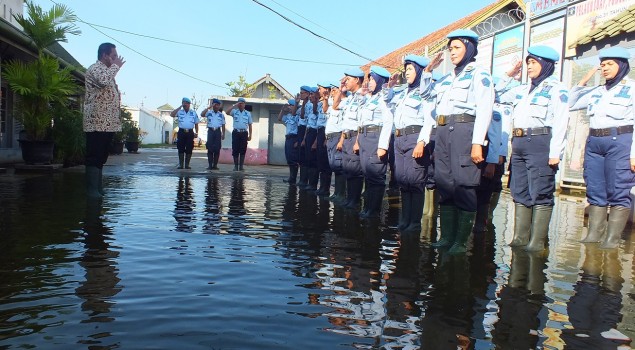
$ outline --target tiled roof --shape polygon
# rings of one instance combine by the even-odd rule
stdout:
[[[446,36],[451,32],[457,29],[470,28],[474,26],[506,6],[512,3],[523,3],[522,1],[506,0],[499,0],[486,7],[458,20],[409,44],[396,50],[361,67],[363,71],[368,71],[370,65],[380,65],[392,69],[397,69],[402,67],[402,57],[408,54],[416,54],[420,55],[424,54],[425,47],[428,46],[428,56],[440,50],[446,43]]]
[[[157,108],[158,111],[164,111],[168,110],[171,111],[175,108],[170,105],[170,104],[167,103],[163,105],[158,107]]]
[[[604,23],[590,32],[586,35],[581,37],[574,43],[570,45],[570,49],[577,46],[612,37],[622,33],[630,33],[635,31],[635,4],[629,8],[618,15],[614,18]]]

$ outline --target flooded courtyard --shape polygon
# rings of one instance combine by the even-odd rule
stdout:
[[[25,174],[0,175],[0,348],[93,349],[458,349],[628,349],[635,332],[635,299],[633,251],[630,228],[618,250],[602,251],[597,245],[577,243],[583,234],[584,205],[573,198],[558,197],[551,224],[549,252],[533,254],[507,247],[513,232],[513,202],[504,192],[487,233],[474,235],[468,256],[449,256],[430,248],[430,234],[403,236],[396,229],[399,212],[398,193],[388,193],[380,221],[361,221],[356,214],[283,183],[287,169],[265,166],[248,166],[245,172],[232,172],[228,164],[216,173],[205,172],[205,153],[196,153],[191,170],[175,170],[176,150],[143,150],[142,154],[111,157],[104,171],[107,196],[100,202],[86,202],[82,169],[65,171],[49,175]]]

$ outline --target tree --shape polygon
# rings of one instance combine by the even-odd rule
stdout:
[[[254,84],[249,84],[243,75],[239,75],[238,81],[227,82],[228,90],[230,96],[235,97],[250,97],[254,92],[255,88]]]

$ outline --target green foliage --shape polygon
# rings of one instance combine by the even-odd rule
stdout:
[[[226,84],[228,87],[228,91],[230,96],[237,97],[250,97],[254,92],[255,88],[254,84],[249,84],[243,75],[240,75],[238,81],[228,82]]]
[[[55,143],[55,157],[63,162],[64,166],[72,166],[83,163],[85,150],[85,136],[83,130],[83,115],[79,110],[69,108],[63,105],[56,104],[54,110],[54,120],[53,139]]]
[[[277,90],[275,86],[273,85],[267,85],[267,88],[269,92],[269,94],[268,98],[271,99],[276,99],[277,97]]]
[[[126,141],[130,128],[136,124],[132,119],[132,114],[123,107],[120,107],[120,119],[122,126],[122,130],[119,132],[115,132],[112,142],[115,143],[120,143]]]

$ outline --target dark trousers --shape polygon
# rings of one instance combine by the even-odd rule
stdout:
[[[430,163],[430,155],[425,153],[423,158],[412,158],[413,150],[417,143],[418,133],[403,136],[395,137],[394,147],[395,161],[395,178],[399,186],[403,191],[423,193],[426,183],[426,179],[428,175],[428,170]]]
[[[208,128],[207,135],[207,140],[206,147],[208,151],[208,153],[219,153],[221,148],[221,144],[222,140],[221,139],[222,133],[220,127],[213,131],[213,128]]]
[[[325,128],[321,127],[323,128],[318,128],[317,139],[317,164],[319,172],[329,172],[331,171],[329,163],[329,159],[327,147],[326,142]]]
[[[237,156],[246,154],[248,139],[247,141],[248,136],[248,132],[240,132],[236,130],[233,130],[232,135],[232,156],[236,157]]]
[[[548,165],[551,135],[534,135],[536,136],[518,137],[514,137],[512,141],[512,148],[511,167],[513,175],[511,179],[511,191],[514,202],[522,204],[527,207],[538,205],[554,206],[555,178],[556,170]]]
[[[343,170],[342,166],[343,160],[343,152],[337,150],[337,145],[340,139],[339,136],[330,138],[327,142],[327,146],[329,165],[331,170],[337,175],[341,174]]]
[[[114,132],[86,132],[86,145],[85,166],[93,166],[101,169],[107,161],[109,154],[109,148],[114,136]]]
[[[377,151],[380,132],[363,132],[359,134],[358,140],[360,148],[360,163],[363,174],[367,183],[371,185],[379,185],[384,186],[386,181],[386,173],[388,162],[388,157],[384,157],[384,159],[380,159],[377,155]]]
[[[311,128],[306,128],[305,149],[305,166],[312,168],[317,168],[317,148],[315,149],[312,148],[313,143],[317,140],[317,129]]]
[[[177,136],[177,148],[179,153],[193,154],[192,153],[194,145],[194,132],[191,130],[185,133],[184,129],[179,128]]]
[[[491,197],[494,192],[502,192],[502,176],[504,172],[505,167],[504,163],[502,164],[496,164],[494,174],[492,178],[488,178],[483,176],[481,177],[481,181],[479,185],[476,190],[477,196],[477,200],[478,204],[489,204]],[[483,147],[483,157],[486,158],[489,151],[489,147]],[[488,165],[486,164],[482,168],[482,175],[485,171],[485,167]]]
[[[298,144],[298,163],[303,166],[305,165],[305,147],[301,145],[305,135],[306,129],[306,125],[299,125],[298,128],[297,140]]]
[[[347,179],[359,177],[362,177],[363,175],[361,167],[360,158],[358,154],[354,153],[353,149],[356,139],[353,135],[353,137],[345,139],[343,145],[343,173],[346,175]]]
[[[435,170],[435,181],[440,197],[439,204],[453,205],[464,211],[476,212],[477,206],[476,188],[480,184],[482,163],[478,165],[474,164],[471,157],[472,139],[474,122],[462,123],[453,123],[437,127],[437,131],[434,154]]]
[[[299,147],[297,143],[297,135],[292,134],[290,135],[286,135],[285,140],[285,154],[286,160],[288,165],[298,165],[298,151]]]

